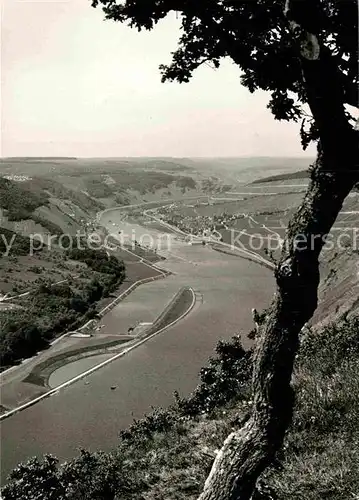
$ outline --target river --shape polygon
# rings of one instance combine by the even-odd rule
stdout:
[[[156,283],[144,285],[155,294],[159,286],[172,291],[183,286],[193,286],[199,299],[193,311],[183,320],[126,355],[47,399],[1,422],[1,466],[2,482],[13,467],[32,456],[40,456],[45,453],[55,454],[60,460],[66,460],[76,455],[81,448],[109,450],[117,445],[119,431],[127,427],[134,418],[139,418],[151,410],[151,406],[165,406],[173,402],[173,391],[178,390],[182,396],[189,394],[195,387],[198,380],[198,372],[212,354],[218,340],[231,337],[234,333],[247,332],[253,328],[250,308],[260,309],[268,305],[274,289],[274,279],[271,271],[248,260],[219,253],[209,247],[193,246],[174,241],[168,259],[160,264],[172,271],[173,275]],[[114,310],[108,314],[118,315],[118,311]],[[244,343],[248,342],[244,335]]]

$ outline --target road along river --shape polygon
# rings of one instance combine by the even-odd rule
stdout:
[[[146,297],[164,298],[163,305],[182,287],[192,287],[199,299],[189,315],[175,325],[149,340],[127,354],[35,405],[1,422],[1,465],[2,481],[14,466],[32,456],[51,452],[63,461],[77,455],[79,447],[108,450],[116,446],[119,430],[126,428],[134,418],[139,418],[151,410],[151,406],[165,406],[173,401],[173,393],[176,389],[183,395],[190,393],[196,386],[199,370],[207,361],[219,339],[228,338],[239,332],[247,333],[253,326],[250,312],[253,307],[260,309],[268,305],[274,289],[274,280],[271,271],[253,262],[217,252],[209,247],[198,245],[191,246],[173,236],[167,249],[162,249],[167,258],[160,266],[174,273],[163,280],[142,285],[129,296],[128,300],[141,301],[145,306]],[[121,303],[106,315],[106,323],[114,328],[117,317],[130,311],[129,301],[128,305]],[[122,216],[120,211],[111,213],[111,224],[116,223],[121,230]],[[152,231],[149,227],[138,226],[134,230],[148,233]]]

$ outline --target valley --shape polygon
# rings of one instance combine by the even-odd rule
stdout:
[[[76,160],[67,160],[66,165],[45,165],[47,213],[55,214],[59,203],[50,197],[48,173],[60,169],[56,177],[61,180],[63,188],[61,203],[71,203],[72,233],[68,231],[68,215],[61,220],[61,233],[51,242],[51,233],[44,224],[38,224],[33,214],[44,207],[26,204],[27,214],[12,215],[3,201],[3,243],[0,278],[1,291],[0,314],[3,324],[21,311],[34,311],[33,296],[38,302],[44,292],[70,293],[72,299],[83,293],[95,277],[103,287],[112,271],[94,264],[99,258],[102,266],[111,258],[114,266],[124,265],[125,275],[104,294],[102,288],[91,304],[90,315],[81,316],[74,326],[64,324],[53,334],[45,350],[39,349],[19,364],[4,370],[0,377],[2,401],[2,482],[17,463],[35,455],[52,452],[63,461],[75,456],[79,448],[111,450],[116,444],[118,432],[156,406],[167,406],[172,402],[174,390],[185,396],[194,391],[200,369],[211,355],[217,342],[239,333],[245,348],[253,344],[246,334],[254,328],[250,309],[263,309],[269,305],[274,289],[273,268],[279,255],[289,218],[303,197],[307,182],[301,173],[297,179],[293,173],[295,162],[287,174],[281,170],[279,176],[262,183],[239,182],[237,168],[218,168],[206,179],[204,166],[169,164],[168,160],[133,167],[143,173],[167,169],[176,173],[169,189],[149,182],[145,193],[125,184],[126,195],[118,205],[119,190],[112,187],[128,176],[120,172],[125,167],[105,162],[81,167],[82,175],[76,176]],[[312,322],[314,326],[345,315],[349,317],[357,314],[359,306],[357,299],[358,273],[352,271],[357,258],[356,233],[359,211],[359,196],[354,191],[346,203],[332,233],[344,235],[342,248],[327,246],[322,259],[321,302]],[[94,254],[71,253],[75,248],[61,247],[61,235],[72,236],[81,231],[81,242],[89,242],[95,233],[99,242]],[[99,172],[101,190],[88,192],[81,189],[97,168]],[[29,247],[35,246],[31,231],[35,226],[42,238],[42,246],[29,255]],[[7,181],[16,183],[15,194],[34,179],[11,180],[7,174]],[[10,234],[15,234],[15,253],[7,252]],[[39,175],[45,171],[36,163],[31,163],[29,171]],[[191,181],[183,181],[179,192],[177,171],[182,169],[183,178],[190,176]],[[16,163],[12,175],[24,175],[24,167]],[[77,198],[80,192],[91,202],[86,206]],[[75,204],[80,214],[75,215]]]

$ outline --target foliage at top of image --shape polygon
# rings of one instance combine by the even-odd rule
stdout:
[[[258,90],[269,91],[271,96],[267,106],[278,120],[303,120],[301,133],[303,147],[307,146],[310,141],[318,138],[318,132],[311,118],[305,112],[303,106],[309,101],[303,82],[301,66],[285,14],[285,0],[265,0],[259,1],[247,0],[235,1],[209,0],[205,2],[177,0],[148,0],[140,2],[136,0],[117,1],[93,0],[92,7],[102,7],[106,19],[125,23],[140,30],[150,30],[171,12],[181,13],[181,34],[177,50],[173,53],[172,64],[161,66],[163,81],[188,82],[197,68],[204,64],[212,64],[214,68],[219,68],[222,58],[229,57],[241,68],[241,83],[251,92]],[[298,11],[288,13],[289,18],[301,16],[301,12],[305,12],[305,18],[301,20],[302,27],[314,34],[319,34],[326,49],[335,55],[336,62],[341,79],[345,102],[357,107],[358,101],[357,89],[358,81],[357,63],[358,59],[358,8],[356,0],[327,0],[318,7],[316,2],[307,1],[304,9],[302,1],[293,4]],[[304,126],[307,119],[308,127]]]
[[[1,177],[0,178],[0,208],[6,210],[8,219],[14,221],[27,219],[31,218],[32,214],[36,209],[49,203],[49,197],[43,192],[27,190],[20,184]]]

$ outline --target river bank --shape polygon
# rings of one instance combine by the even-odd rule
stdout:
[[[193,247],[173,238],[170,250],[162,250],[166,260],[160,264],[172,273],[167,279],[143,285],[133,293],[134,304],[125,306],[122,311],[130,325],[135,309],[140,308],[144,317],[151,319],[151,309],[145,305],[172,294],[181,287],[189,286],[203,297],[203,302],[198,303],[191,314],[165,332],[151,339],[127,355],[32,407],[2,422],[3,447],[2,454],[2,478],[19,462],[31,456],[52,453],[65,460],[75,455],[80,447],[108,450],[116,446],[118,432],[150,410],[152,406],[165,406],[171,403],[175,389],[184,395],[192,391],[196,385],[199,370],[211,354],[218,340],[252,329],[251,307],[261,308],[267,306],[274,290],[274,280],[270,271],[254,263],[232,256],[221,254],[207,247],[197,246]],[[114,308],[106,317],[106,327],[109,331],[118,321],[121,315],[119,308]],[[243,342],[249,345],[249,341],[243,333]],[[115,385],[117,390],[110,390]],[[142,228],[148,232],[150,228]]]

